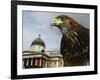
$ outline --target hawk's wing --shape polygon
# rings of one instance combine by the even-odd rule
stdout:
[[[64,56],[64,61],[68,61],[64,63],[64,64],[68,66],[69,65],[74,65],[78,64],[76,65],[84,64],[82,63],[84,59],[89,59],[89,30],[84,28],[81,28],[81,30],[77,32],[77,36],[74,32],[70,33],[72,32],[69,33],[70,37],[68,37],[65,33],[63,36],[61,42],[61,50],[60,50],[62,55]],[[81,62],[79,62],[80,59]]]

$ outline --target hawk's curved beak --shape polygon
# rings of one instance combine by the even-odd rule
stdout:
[[[63,23],[61,20],[62,19],[55,18],[51,21],[50,26],[60,27],[58,26]]]

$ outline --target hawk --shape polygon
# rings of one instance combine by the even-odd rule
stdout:
[[[63,55],[64,65],[65,66],[81,66],[88,65],[90,64],[89,57],[89,29],[88,29],[84,27],[72,18],[66,15],[60,15],[52,19],[51,24],[51,25],[56,27],[59,28],[62,34],[61,44],[60,49],[61,54]]]

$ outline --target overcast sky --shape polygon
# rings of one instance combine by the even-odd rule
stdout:
[[[46,51],[47,50],[51,51],[50,50],[54,51],[52,50],[58,50],[59,52],[60,48],[60,43],[62,35],[61,34],[59,29],[55,27],[55,28],[52,29],[50,25],[51,20],[55,17],[59,15],[66,15],[71,17],[75,20],[82,25],[87,28],[89,28],[89,14],[84,14],[80,13],[82,14],[76,13],[61,13],[45,12],[41,12],[27,11],[23,11],[23,15],[22,17],[23,21],[22,25],[23,23],[23,51],[28,50],[30,50],[30,46],[33,40],[37,38],[39,34],[41,35],[41,39],[45,42],[46,47]]]

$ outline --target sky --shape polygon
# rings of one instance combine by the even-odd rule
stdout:
[[[67,13],[51,12],[42,12],[30,11],[25,11],[27,10],[23,11],[22,16],[23,32],[23,51],[28,50],[30,50],[31,45],[32,41],[36,39],[36,37],[37,39],[39,34],[41,35],[40,38],[45,42],[46,50],[48,51],[52,51],[57,50],[55,51],[60,51],[60,44],[62,36],[61,32],[60,31],[57,27],[54,27],[50,26],[50,23],[54,17],[61,15],[66,15],[71,17],[75,20],[82,25],[87,28],[89,28],[89,14],[77,13],[69,13],[65,12]]]

